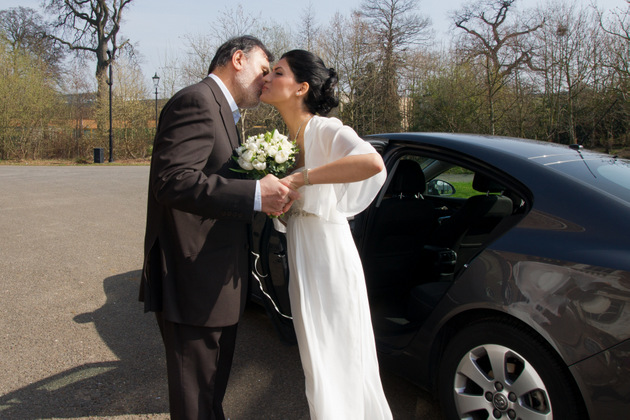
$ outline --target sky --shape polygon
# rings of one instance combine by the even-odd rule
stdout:
[[[136,45],[142,56],[142,69],[149,83],[150,78],[164,63],[166,56],[177,56],[186,49],[186,35],[200,35],[210,33],[209,28],[221,13],[241,5],[246,13],[270,19],[277,23],[287,22],[294,29],[310,3],[312,5],[317,24],[326,25],[337,12],[346,17],[350,16],[351,11],[359,8],[361,0],[236,0],[134,0],[123,13],[124,22],[120,33]],[[454,30],[450,25],[449,12],[459,9],[467,0],[419,0],[419,14],[431,18],[437,37],[447,37]],[[21,6],[32,8],[41,12],[40,5],[42,0],[0,0],[0,10]],[[603,9],[608,10],[619,7],[624,10],[628,7],[625,0],[580,0],[587,5],[593,1]],[[531,8],[547,0],[520,0],[515,4],[521,9]]]

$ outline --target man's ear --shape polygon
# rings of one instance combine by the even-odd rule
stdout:
[[[233,65],[235,69],[240,70],[243,68],[246,60],[246,56],[242,50],[237,50],[232,56],[232,65]]]

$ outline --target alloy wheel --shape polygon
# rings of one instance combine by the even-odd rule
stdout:
[[[534,368],[524,357],[507,347],[494,344],[489,344],[476,347],[465,354],[457,367],[454,382],[454,400],[461,419],[493,418],[498,419],[519,419],[523,420],[534,419],[553,419],[552,411],[547,389],[544,383]]]

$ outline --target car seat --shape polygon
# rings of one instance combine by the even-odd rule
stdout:
[[[512,214],[513,208],[512,200],[501,194],[506,188],[490,178],[480,173],[475,173],[473,180],[473,189],[484,194],[472,196],[466,200],[462,207],[449,217],[441,220],[440,224],[436,229],[431,244],[431,248],[437,251],[436,255],[452,253],[455,259],[452,272],[440,273],[440,281],[434,281],[414,287],[409,293],[407,308],[407,318],[412,321],[424,320],[446,293],[452,282],[453,275],[457,274],[466,263],[482,250],[490,238],[490,234],[504,218]]]
[[[422,275],[418,271],[418,259],[421,251],[437,225],[437,215],[432,201],[424,199],[423,194],[426,188],[425,176],[418,163],[413,160],[400,160],[397,166],[384,198],[376,211],[365,259],[364,265],[371,291],[400,288],[400,285]]]
[[[468,261],[483,246],[492,230],[497,226],[499,222],[512,213],[513,207],[512,200],[506,196],[502,195],[505,187],[483,174],[475,173],[472,185],[474,190],[483,194],[472,196],[466,200],[462,207],[449,217],[442,220],[435,232],[433,244],[442,247],[449,248],[458,254],[458,263],[456,269]]]

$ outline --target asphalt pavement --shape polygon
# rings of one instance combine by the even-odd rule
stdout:
[[[105,164],[77,166],[0,166],[0,419],[168,419],[168,401],[163,350],[153,315],[144,313],[137,299],[146,209],[148,166],[118,166]],[[224,407],[231,420],[269,419],[305,420],[309,417],[297,347],[282,344],[263,310],[252,304],[246,311],[240,326],[234,364]],[[395,419],[441,419],[437,405],[424,392],[384,370],[381,377]]]

